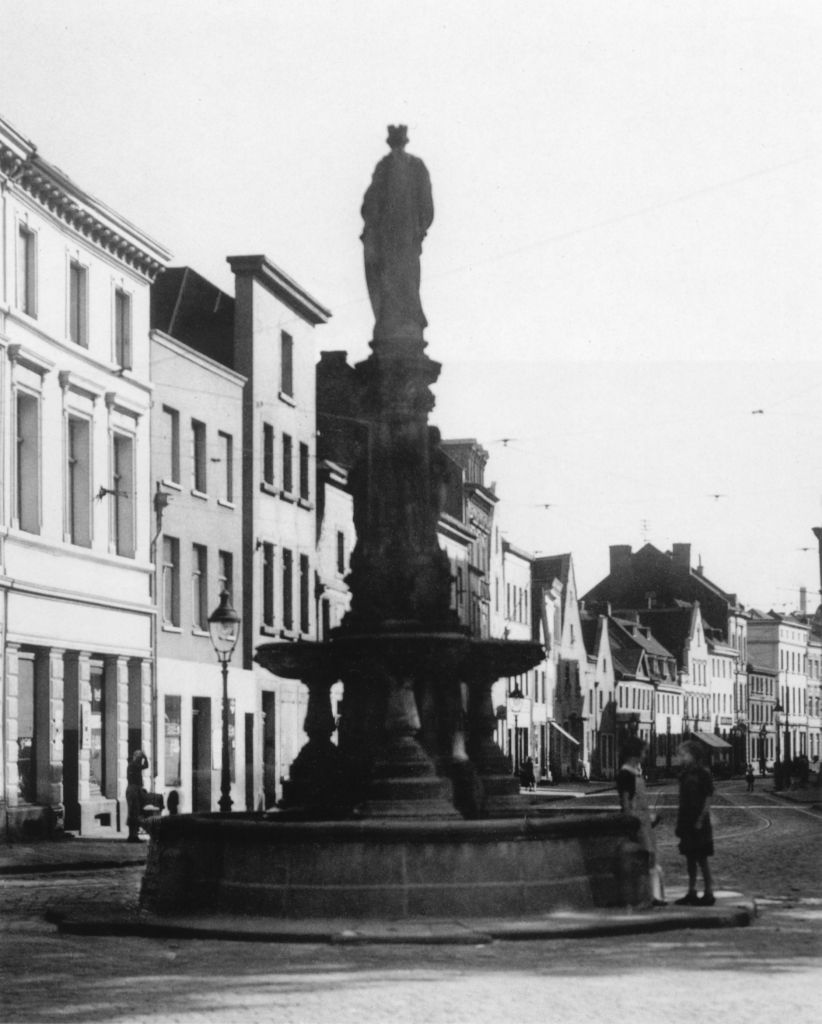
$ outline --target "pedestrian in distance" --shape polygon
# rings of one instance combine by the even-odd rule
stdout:
[[[657,859],[656,838],[653,830],[659,818],[651,812],[642,767],[642,762],[648,751],[648,743],[639,736],[632,736],[626,741],[623,752],[623,763],[617,775],[616,783],[621,807],[624,813],[630,814],[639,819],[640,825],[637,841],[642,850],[646,853],[651,901],[652,906],[665,906],[662,872]]]
[[[126,790],[128,842],[135,843],[140,842],[138,833],[142,818],[142,771],[148,768],[149,763],[143,751],[139,749],[134,751],[132,758],[127,767],[127,786]]]
[[[521,771],[521,785],[529,791],[535,791],[535,772],[533,759],[528,757]]]
[[[680,905],[712,906],[715,902],[712,878],[708,859],[714,852],[710,805],[714,790],[711,772],[704,766],[702,748],[696,740],[685,740],[678,749],[678,756],[681,767],[678,814],[675,833],[679,840],[679,850],[686,858],[688,877],[688,890],[685,896],[675,902]],[[703,897],[697,897],[696,885],[698,869],[701,873],[704,884]]]
[[[754,769],[752,763],[748,763],[745,776],[747,785],[747,792],[751,794],[754,790]]]

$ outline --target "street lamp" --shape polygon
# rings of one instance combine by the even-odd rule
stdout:
[[[518,739],[518,718],[523,709],[524,703],[524,695],[517,684],[508,694],[508,703],[511,711],[514,717],[514,774],[518,776],[519,770]]]
[[[783,709],[781,703],[777,700],[774,706],[774,726],[776,741],[776,755],[774,767],[774,789],[782,789],[782,769],[780,753],[780,741],[779,720],[778,715],[782,713]]]
[[[239,637],[240,625],[240,617],[231,604],[229,593],[224,589],[220,596],[220,604],[208,618],[209,630],[211,641],[221,666],[223,691],[222,714],[221,794],[218,807],[222,813],[229,813],[232,806],[230,791],[230,763],[228,684],[228,665]]]
[[[767,727],[764,721],[759,732],[760,744],[760,773],[764,776],[767,759],[766,754],[766,749]]]

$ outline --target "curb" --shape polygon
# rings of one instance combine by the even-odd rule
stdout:
[[[684,929],[711,929],[749,926],[756,916],[756,904],[752,899],[742,898],[712,908],[641,911],[566,912],[526,919],[427,920],[357,922],[323,919],[295,921],[259,918],[161,917],[149,914],[97,914],[77,912],[63,916],[53,912],[45,916],[64,934],[266,942],[319,943],[343,945],[390,944],[487,944],[494,941],[517,941],[606,937]]]
[[[76,861],[29,863],[14,863],[0,864],[0,877],[6,876],[87,871],[137,867],[144,867],[148,859],[144,856],[130,860],[110,858],[97,860],[80,860]]]

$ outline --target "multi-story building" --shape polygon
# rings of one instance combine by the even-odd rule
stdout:
[[[152,413],[152,475],[157,522],[154,541],[155,589],[158,598],[156,699],[158,713],[157,760],[159,769],[158,788],[165,792],[167,802],[183,811],[209,811],[217,807],[221,781],[222,675],[208,634],[208,616],[218,604],[221,591],[227,590],[239,613],[243,615],[241,473],[243,437],[242,407],[244,378],[229,368],[156,329],[151,332],[152,377],[155,398]],[[235,809],[253,809],[258,803],[261,786],[259,741],[253,673],[238,660],[228,671],[231,798]]]
[[[72,181],[5,121],[0,120],[0,438],[0,636],[2,640],[2,795],[10,831],[40,827],[114,831],[124,819],[125,768],[132,750],[142,747],[153,765],[151,546],[149,287],[170,256],[164,248]]]
[[[572,556],[568,553],[556,556],[542,556],[533,560],[534,601],[548,633],[547,644],[548,681],[553,684],[544,697],[546,717],[543,748],[539,756],[548,761],[550,776],[554,781],[590,771],[592,729],[586,727],[586,687],[589,681],[588,658],[583,632]],[[555,611],[553,628],[550,623],[549,607]]]
[[[811,627],[810,623],[792,615],[771,611],[767,613],[752,613],[748,626],[748,650],[753,661],[778,673],[777,704],[774,709],[778,731],[777,742],[777,760],[789,761],[800,755],[808,755],[808,650]]]
[[[315,638],[317,633],[316,414],[315,360],[312,329],[328,320],[330,313],[265,256],[240,256],[228,258],[235,277],[235,296],[225,295],[188,268],[174,268],[155,285],[154,326],[243,376],[240,504],[242,523],[242,650],[237,663],[253,673],[255,693],[254,722],[258,727],[249,749],[260,751],[261,788],[256,804],[269,808],[277,802],[290,766],[306,739],[302,731],[308,696],[300,681],[277,678],[254,662],[254,652],[261,642]]]
[[[775,669],[749,663],[747,667],[748,690],[747,694],[748,744],[747,749],[748,761],[758,765],[762,773],[774,764],[776,752],[776,736],[775,707],[777,700],[779,673]]]

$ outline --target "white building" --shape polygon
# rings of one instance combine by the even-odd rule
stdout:
[[[6,122],[0,121],[0,438],[0,564],[2,660],[2,790],[10,831],[36,827],[115,830],[124,819],[125,769],[130,752],[141,746],[152,761],[150,546],[151,534],[149,327],[149,285],[169,257],[165,249],[70,180]]]

